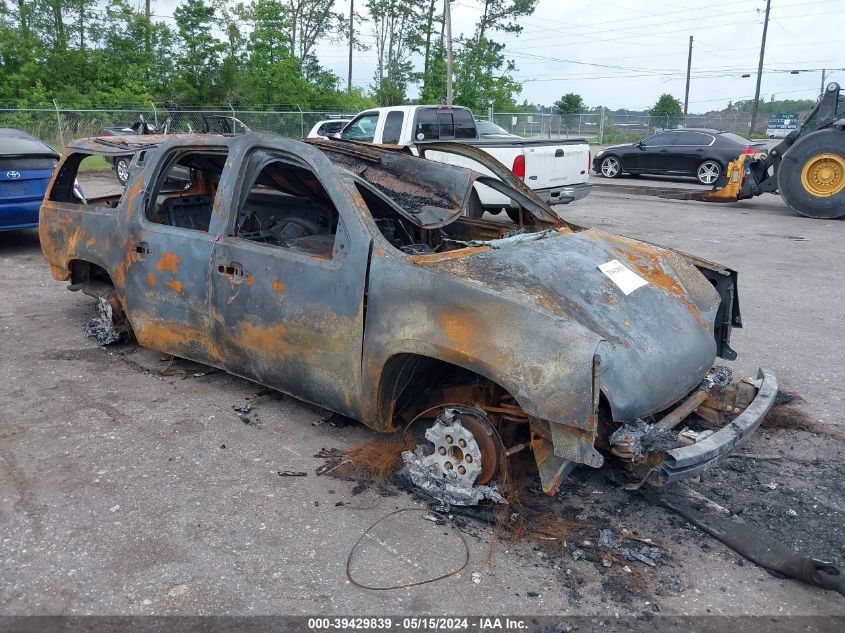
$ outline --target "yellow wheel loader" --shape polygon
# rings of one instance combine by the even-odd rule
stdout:
[[[832,219],[845,216],[845,115],[839,112],[840,85],[834,82],[828,84],[820,101],[797,128],[766,154],[740,155],[737,160],[731,161],[720,180],[716,182],[711,192],[683,192],[674,195],[668,192],[662,197],[720,202],[731,202],[750,198],[766,193],[779,193],[788,206],[802,216],[820,219]]]

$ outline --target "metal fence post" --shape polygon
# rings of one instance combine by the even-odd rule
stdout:
[[[59,137],[62,148],[64,148],[65,145],[63,137],[63,133],[60,115],[59,108],[56,100],[54,98],[53,101],[56,113]]]
[[[158,127],[158,121],[157,110],[153,101],[150,101],[154,114],[154,123],[156,127],[157,129]]]
[[[605,108],[601,107],[600,110],[599,133],[599,144],[602,144],[604,141],[605,112]]]
[[[296,104],[297,109],[299,110],[300,116],[300,121],[301,133],[300,138],[305,138],[304,129],[304,114],[299,104]]]

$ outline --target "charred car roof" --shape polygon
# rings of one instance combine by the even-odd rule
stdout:
[[[318,151],[326,156],[335,167],[349,171],[373,185],[402,210],[408,219],[423,228],[436,228],[450,223],[459,218],[467,207],[474,183],[478,182],[512,197],[532,216],[540,228],[552,228],[566,225],[556,213],[508,169],[478,148],[458,143],[430,143],[422,149],[423,157],[416,157],[401,148],[330,139],[309,139],[305,141],[255,133],[238,136],[228,136],[209,134],[183,134],[99,137],[74,140],[66,151],[113,156],[160,147],[165,150],[181,147],[224,146],[236,152],[256,148],[283,151],[294,157],[303,153]],[[428,152],[443,152],[471,159],[494,173],[496,177],[487,176],[469,169],[425,159]],[[424,164],[424,178],[418,171]]]

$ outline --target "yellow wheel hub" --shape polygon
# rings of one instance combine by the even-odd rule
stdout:
[[[802,185],[807,192],[817,197],[830,197],[842,192],[845,187],[845,159],[837,154],[827,153],[820,153],[810,158],[805,164],[801,173]]]

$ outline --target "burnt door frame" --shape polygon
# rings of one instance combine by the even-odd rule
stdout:
[[[226,370],[351,417],[360,416],[361,368],[364,327],[364,302],[372,238],[360,214],[367,211],[359,197],[349,193],[355,191],[352,177],[335,168],[320,150],[298,143],[291,147],[289,140],[268,141],[237,152],[240,158],[221,189],[226,189],[226,228],[221,238],[215,242],[210,271],[212,334]],[[236,237],[236,222],[247,186],[251,189],[262,168],[276,160],[295,163],[314,172],[339,214],[332,257],[326,260],[297,250]],[[257,151],[266,153],[273,160],[262,162],[257,169],[250,161]]]
[[[142,185],[132,204],[132,214],[126,233],[124,261],[125,271],[125,308],[136,337],[142,346],[219,367],[220,359],[212,339],[208,269],[216,237],[223,228],[223,219],[218,211],[223,193],[220,186],[215,193],[208,230],[204,231],[153,222],[147,216],[148,206],[163,183],[164,173],[184,154],[203,152],[225,153],[228,161],[231,154],[224,141],[216,145],[164,146],[154,158],[154,166],[148,166]],[[221,183],[226,171],[225,166],[221,174]]]

